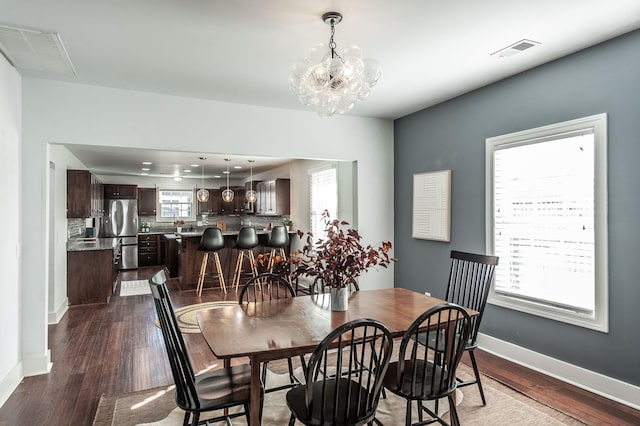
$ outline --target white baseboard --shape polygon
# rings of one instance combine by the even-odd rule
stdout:
[[[18,363],[0,382],[0,408],[7,401],[13,392],[21,382],[23,378],[23,372],[22,363]]]
[[[606,376],[530,350],[481,333],[478,338],[479,347],[483,350],[505,359],[532,369],[607,398],[629,406],[635,409],[640,409],[640,387]]]
[[[58,324],[59,322],[67,311],[68,309],[68,298],[64,298],[64,299],[56,309],[54,312],[49,312],[48,315],[48,324],[50,325],[54,324]]]
[[[25,377],[29,376],[33,376],[42,374],[46,374],[50,372],[52,365],[50,355],[51,355],[50,350],[47,350],[45,354],[41,356],[36,357],[24,358],[22,361],[23,374]]]

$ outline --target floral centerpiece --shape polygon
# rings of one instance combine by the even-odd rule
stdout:
[[[389,255],[392,245],[390,241],[383,241],[376,246],[362,244],[360,235],[357,230],[349,228],[345,230],[342,226],[348,226],[348,222],[330,218],[329,212],[325,210],[322,216],[326,226],[325,231],[326,237],[315,239],[312,233],[298,230],[298,236],[302,239],[306,236],[306,242],[301,251],[293,252],[289,262],[295,266],[291,274],[294,278],[300,276],[319,277],[324,280],[325,286],[335,289],[345,289],[342,293],[348,296],[346,288],[356,280],[363,272],[378,266],[386,268],[397,260]],[[333,300],[331,305],[335,306]]]

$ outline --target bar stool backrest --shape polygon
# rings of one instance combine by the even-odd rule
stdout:
[[[219,228],[215,227],[205,228],[198,249],[200,251],[216,251],[224,248],[224,238],[222,232]]]
[[[235,249],[251,249],[257,247],[259,243],[257,233],[255,227],[242,227],[239,231],[236,241]]]
[[[288,248],[290,241],[288,232],[286,227],[282,225],[278,225],[273,227],[267,244],[268,247],[277,248]]]

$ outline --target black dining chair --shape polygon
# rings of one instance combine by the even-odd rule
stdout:
[[[177,406],[185,411],[185,415],[183,425],[198,426],[201,413],[215,410],[224,409],[240,405],[244,406],[243,412],[224,415],[209,421],[214,422],[224,420],[230,425],[230,418],[245,415],[249,423],[249,403],[251,380],[251,370],[249,365],[243,364],[195,374],[181,333],[179,329],[172,304],[167,290],[165,273],[161,270],[150,279],[149,283],[154,300],[156,310],[175,384],[175,399]]]
[[[305,384],[299,385],[288,391],[286,395],[287,404],[291,412],[290,425],[294,425],[297,420],[306,425],[354,425],[373,424],[382,388],[382,381],[388,368],[393,348],[393,341],[389,331],[382,323],[371,319],[357,319],[339,326],[321,341],[311,355],[305,377]],[[366,364],[366,372],[355,363],[356,358],[362,364]],[[324,373],[334,371],[331,375]]]
[[[263,273],[252,278],[244,285],[240,291],[238,299],[240,304],[258,303],[267,302],[273,300],[281,300],[295,297],[296,293],[291,284],[281,276],[273,273]],[[289,379],[289,383],[284,385],[277,386],[270,388],[266,388],[266,378],[268,366],[268,361],[263,362],[262,369],[262,382],[266,393],[277,391],[290,388],[299,384],[300,382],[294,374],[292,359],[287,357]],[[304,358],[301,354],[300,360],[303,371],[306,370],[306,363]]]
[[[478,345],[477,340],[479,329],[487,301],[496,266],[499,260],[497,256],[484,255],[455,251],[450,251],[451,265],[447,290],[445,300],[474,310],[480,313],[471,319],[471,329],[470,336],[465,349],[469,354],[473,369],[475,378],[468,381],[458,380],[458,387],[462,387],[477,384],[483,405],[487,405],[474,352]],[[436,335],[432,333],[422,333],[417,337],[421,343],[434,346]]]
[[[407,400],[405,419],[406,425],[412,425],[412,402],[417,401],[419,424],[437,422],[448,425],[438,414],[438,400],[447,396],[453,424],[460,425],[453,395],[457,387],[456,370],[470,335],[471,320],[464,308],[454,304],[448,303],[433,307],[418,317],[406,331],[400,343],[398,361],[390,363],[384,379],[384,388]],[[435,345],[423,345],[416,339],[422,329],[435,330]],[[435,401],[435,409],[432,410],[423,405],[423,401]],[[431,417],[428,421],[423,421],[423,411]]]

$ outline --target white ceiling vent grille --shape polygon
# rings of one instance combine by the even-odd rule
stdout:
[[[491,56],[506,57],[512,56],[526,50],[541,44],[541,43],[527,39],[523,39],[509,46],[495,52],[491,54]]]
[[[59,34],[55,33],[49,33],[0,25],[0,51],[14,67],[20,70],[41,72],[75,76],[76,72],[65,49]]]

